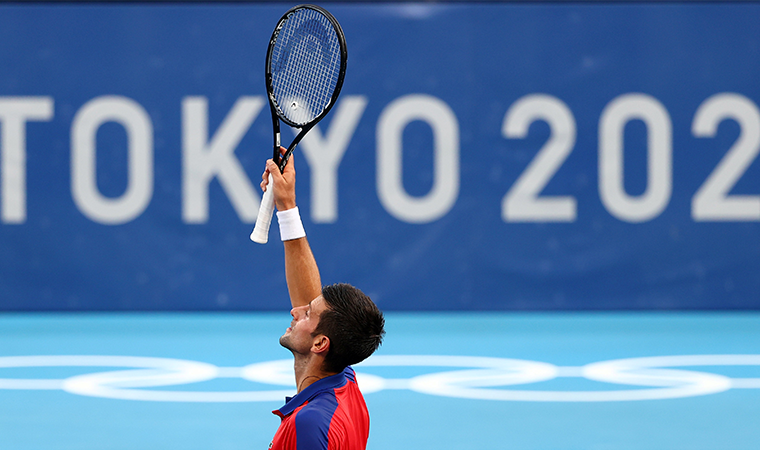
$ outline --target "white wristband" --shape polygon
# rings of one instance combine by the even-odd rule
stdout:
[[[298,207],[297,206],[291,209],[277,212],[277,216],[279,225],[281,240],[285,241],[297,239],[307,236],[306,235],[301,219]]]

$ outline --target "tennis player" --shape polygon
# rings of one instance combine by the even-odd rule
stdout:
[[[261,186],[263,190],[267,188],[269,173],[273,174],[274,196],[281,238],[284,243],[286,280],[292,305],[291,314],[293,319],[279,343],[293,353],[297,395],[287,398],[284,407],[272,412],[281,418],[281,423],[270,445],[271,450],[365,450],[369,434],[369,414],[351,365],[359,363],[371,355],[380,346],[384,332],[384,319],[382,313],[370,299],[358,289],[347,284],[338,284],[322,287],[317,265],[307,240],[296,203],[294,162],[292,158],[282,174],[273,161],[268,159]]]

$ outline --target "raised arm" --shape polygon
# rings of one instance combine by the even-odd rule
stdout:
[[[321,294],[321,281],[317,265],[306,237],[284,241],[286,279],[292,307],[305,306]],[[282,174],[271,159],[267,161],[266,171],[263,175],[262,189],[266,190],[270,171],[273,177],[275,205],[278,211],[287,211],[296,207],[295,187],[295,170],[292,156]]]

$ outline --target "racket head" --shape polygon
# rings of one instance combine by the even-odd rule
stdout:
[[[315,5],[304,4],[293,7],[280,18],[270,40],[266,57],[266,85],[268,96],[273,112],[285,123],[292,127],[301,128],[310,128],[325,116],[335,103],[342,87],[347,63],[347,48],[343,31],[337,20],[325,9]]]

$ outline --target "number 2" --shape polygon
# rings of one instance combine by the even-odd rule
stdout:
[[[715,137],[718,126],[724,119],[733,119],[742,127],[739,137],[694,196],[692,200],[692,218],[696,221],[760,221],[760,195],[727,195],[760,152],[760,113],[757,107],[752,101],[741,95],[730,93],[715,94],[703,102],[697,110],[692,126],[692,134],[696,137]]]
[[[577,212],[577,200],[571,196],[538,196],[552,177],[570,154],[574,146],[576,137],[576,124],[571,111],[560,99],[544,94],[533,94],[521,98],[510,107],[505,116],[502,128],[502,135],[507,138],[525,138],[532,123],[538,120],[545,120],[551,129],[550,137],[502,200],[502,217],[505,222],[572,222],[576,220]]]

